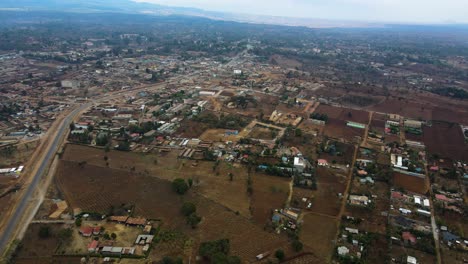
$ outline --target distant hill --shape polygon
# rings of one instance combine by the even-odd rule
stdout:
[[[0,0],[0,10],[42,11],[54,11],[92,13],[99,12],[140,13],[156,15],[180,15],[202,17],[217,20],[223,20],[250,23],[267,24],[310,27],[315,28],[321,28],[338,27],[343,28],[366,27],[380,27],[384,25],[380,24],[351,21],[339,21],[319,19],[279,17],[228,13],[220,12],[213,12],[195,8],[173,7],[147,3],[139,3],[128,0]]]

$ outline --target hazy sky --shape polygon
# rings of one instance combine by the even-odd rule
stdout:
[[[133,0],[139,2],[150,2],[165,5],[173,6],[194,7],[212,11],[222,11],[239,13],[294,17],[317,18],[349,20],[400,22],[411,22],[432,23],[449,22],[468,23],[468,0]]]

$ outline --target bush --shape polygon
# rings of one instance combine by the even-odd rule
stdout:
[[[299,240],[295,240],[292,242],[292,246],[294,250],[294,251],[298,252],[302,251],[303,247],[303,245]]]
[[[275,252],[275,256],[278,260],[282,261],[285,257],[285,254],[283,250],[279,249]]]
[[[81,218],[77,218],[75,221],[75,225],[78,227],[80,227],[82,224],[82,219]]]
[[[230,243],[228,239],[223,239],[219,240],[206,242],[201,243],[199,250],[199,254],[204,257],[208,258],[212,258],[215,254],[220,253],[222,253],[227,256],[230,250]]]
[[[50,230],[49,226],[41,226],[39,230],[39,233],[38,234],[40,238],[44,239],[50,237]]]
[[[192,228],[194,228],[200,223],[201,219],[202,218],[195,213],[192,213],[192,214],[188,216],[187,221],[187,223],[191,225]]]
[[[183,205],[181,210],[184,216],[190,216],[192,214],[196,212],[196,208],[195,204],[194,204],[190,202],[185,202]]]
[[[187,183],[186,183],[184,179],[178,178],[179,179],[175,179],[172,183],[172,187],[174,191],[181,195],[185,194],[188,191],[189,187]]]

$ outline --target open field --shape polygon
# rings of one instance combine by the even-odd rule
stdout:
[[[465,140],[461,129],[458,124],[453,124],[441,122],[434,122],[431,127],[424,127],[423,139],[429,153],[433,154],[437,154],[443,158],[450,158],[454,160],[468,160],[468,147],[465,143]]]
[[[228,130],[226,129],[208,129],[200,135],[200,139],[205,141],[209,141],[222,142],[231,141],[235,142],[239,141],[241,137],[238,135],[227,135],[224,133]]]
[[[254,260],[255,256],[262,252],[274,250],[287,244],[286,237],[268,233],[263,228],[271,213],[271,209],[283,206],[288,194],[289,179],[256,174],[252,176],[253,184],[253,194],[250,202],[246,189],[246,171],[245,167],[231,168],[222,162],[213,172],[213,162],[199,162],[196,170],[188,164],[181,165],[188,160],[178,160],[173,164],[165,164],[165,158],[170,157],[170,153],[165,156],[157,156],[157,165],[151,163],[145,167],[137,160],[154,159],[138,154],[112,151],[108,153],[110,164],[115,164],[116,160],[121,160],[121,167],[131,161],[139,170],[108,168],[102,165],[85,164],[80,167],[79,162],[66,160],[68,158],[80,159],[78,153],[86,156],[94,156],[98,164],[105,153],[99,149],[68,145],[56,175],[60,188],[72,208],[80,208],[85,211],[108,213],[111,209],[118,210],[123,206],[134,206],[134,215],[162,221],[163,228],[179,230],[188,236],[177,243],[187,252],[186,243],[191,239],[189,254],[196,254],[199,243],[209,240],[229,238],[231,242],[232,254],[247,260]],[[186,199],[196,203],[202,221],[196,229],[190,229],[180,211],[182,204]],[[173,177],[194,178],[194,186],[186,195],[180,196],[173,191],[169,182]],[[161,179],[156,176],[165,171],[164,167],[169,168],[169,172],[164,174]],[[250,208],[251,208],[255,222],[250,221]],[[229,171],[233,172],[233,182],[228,177]],[[157,259],[161,254],[154,253]]]
[[[19,144],[9,147],[0,147],[0,168],[7,167],[13,167],[25,164],[29,159],[39,144],[41,140],[38,140],[23,144]],[[7,150],[11,149],[12,151]]]
[[[300,235],[300,238],[307,247],[311,248],[312,252],[320,259],[320,263],[326,263],[328,259],[332,254],[332,251],[334,247],[332,240],[334,239],[336,232],[337,225],[336,220],[330,218],[309,213],[304,216],[303,220],[303,224]]]
[[[22,245],[17,252],[15,259],[15,263],[41,263],[39,262],[31,262],[34,261],[40,260],[44,263],[48,263],[52,260],[52,256],[55,252],[59,244],[58,232],[62,229],[67,227],[62,225],[48,225],[50,234],[47,238],[43,238],[39,237],[39,230],[46,225],[38,224],[31,224],[28,228],[26,232],[25,237],[22,242]]]
[[[400,187],[406,190],[413,192],[422,194],[426,194],[428,192],[428,188],[427,184],[426,179],[401,173],[395,172],[394,171],[393,178],[393,182],[395,186]]]
[[[367,124],[369,119],[369,114],[367,111],[352,109],[351,108],[337,107],[321,104],[315,111],[315,113],[326,114],[329,118],[338,119],[345,121],[351,121],[364,124]]]
[[[390,256],[398,260],[406,260],[407,255],[415,257],[417,259],[418,263],[431,264],[435,264],[436,262],[436,256],[421,251],[406,247],[396,245],[392,245],[390,251]]]
[[[317,190],[312,192],[312,206],[309,210],[316,213],[325,214],[334,217],[338,215],[340,208],[342,202],[338,195],[340,192],[342,195],[345,190],[346,186],[346,177],[344,173],[340,171],[333,169],[328,169],[322,167],[318,168],[316,173],[317,181]]]
[[[268,128],[260,126],[261,125],[256,125],[251,131],[249,134],[250,139],[251,138],[267,140],[270,140],[275,139],[279,131],[275,129]]]
[[[441,253],[442,263],[445,264],[465,264],[468,257],[468,253],[451,249],[444,245],[445,246],[441,246]]]
[[[206,130],[212,128],[209,124],[201,122],[197,122],[189,119],[185,119],[181,124],[175,134],[179,135],[180,137],[193,138],[197,138],[201,136]]]
[[[256,174],[252,177],[253,183],[253,192],[251,200],[251,208],[252,212],[253,220],[261,226],[264,226],[271,218],[273,208],[274,209],[278,209],[283,207],[287,199],[289,192],[289,185],[290,179],[260,174]]]
[[[353,141],[358,137],[362,138],[364,135],[365,130],[363,129],[355,128],[347,126],[346,121],[338,119],[330,118],[325,126],[324,131],[324,135],[337,139],[344,139],[349,142]]]
[[[394,114],[398,114],[410,118],[416,119],[420,118],[424,120],[432,120],[432,110],[428,107],[422,103],[416,102],[412,100],[404,99],[399,100],[397,99],[391,98],[380,103],[370,108],[372,110],[385,113]]]
[[[68,145],[63,156],[63,160],[87,161],[89,165],[94,164],[102,169],[94,168],[98,170],[106,169],[104,155],[108,155],[109,168],[116,169],[116,174],[131,173],[135,175],[144,176],[148,179],[156,177],[161,179],[173,181],[176,178],[193,179],[194,185],[194,191],[208,198],[216,201],[233,210],[239,212],[246,217],[250,217],[249,204],[249,199],[246,191],[247,169],[239,164],[232,165],[222,162],[216,167],[214,162],[204,161],[198,161],[196,167],[192,167],[193,161],[177,158],[178,151],[165,152],[161,153],[144,155],[135,153],[112,151],[106,154],[103,150],[75,145]],[[233,173],[233,180],[230,182],[229,173]],[[274,176],[272,180],[274,183]]]

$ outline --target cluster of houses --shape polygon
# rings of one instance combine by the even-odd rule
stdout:
[[[123,224],[129,227],[143,227],[143,234],[138,235],[134,242],[134,246],[120,247],[122,246],[114,246],[115,241],[111,240],[102,240],[96,239],[103,235],[103,228],[100,226],[82,226],[79,230],[80,235],[86,238],[93,238],[86,248],[89,253],[96,253],[104,256],[119,257],[126,255],[136,255],[140,247],[143,254],[148,252],[155,236],[151,234],[152,228],[152,224],[144,218],[137,218],[126,216],[110,216],[107,221]]]

